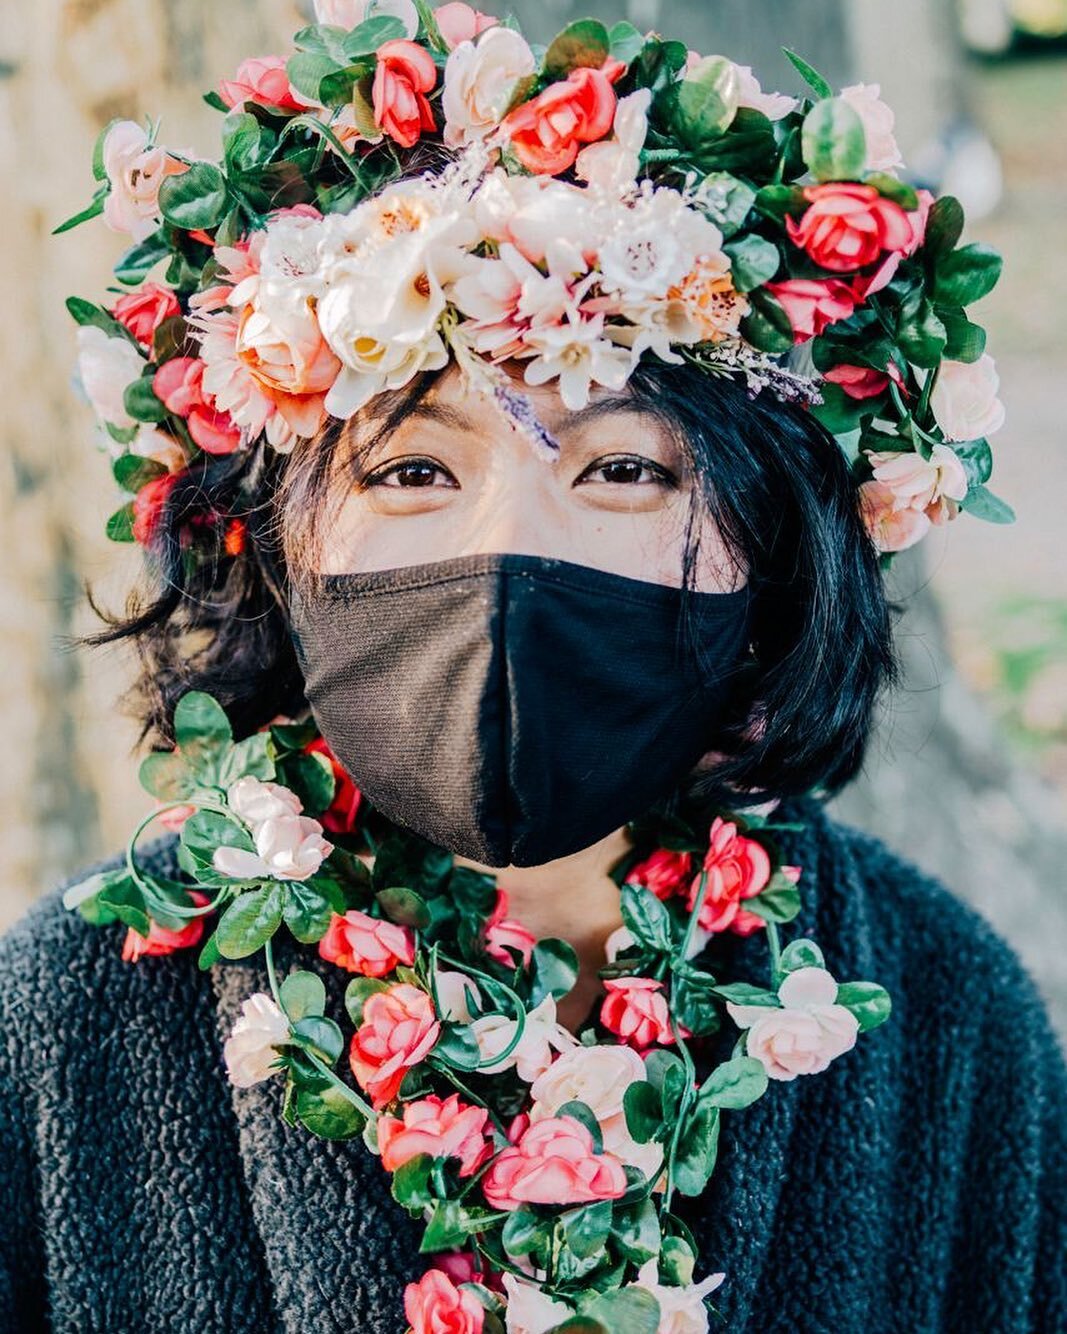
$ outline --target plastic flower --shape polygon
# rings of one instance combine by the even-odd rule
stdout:
[[[990,436],[1002,427],[1006,415],[1004,406],[998,397],[999,381],[994,359],[988,354],[983,354],[976,362],[968,363],[944,360],[929,399],[935,419],[948,440],[968,441]]]
[[[899,204],[883,196],[872,186],[846,182],[831,182],[825,184],[806,186],[803,192],[810,205],[799,221],[787,215],[786,226],[789,237],[819,266],[830,271],[848,272],[866,266],[889,252],[905,251],[914,241],[911,223]]]
[[[481,1334],[484,1325],[485,1309],[474,1293],[465,1288],[459,1288],[441,1269],[431,1268],[418,1282],[407,1284],[404,1296],[404,1310],[411,1327],[411,1334]]]
[[[227,803],[237,816],[254,829],[270,819],[301,814],[304,806],[296,793],[280,784],[261,780],[252,776],[245,776],[230,785],[227,791]]]
[[[552,996],[547,996],[534,1009],[527,1012],[522,1037],[508,1056],[492,1061],[510,1046],[516,1033],[517,1021],[498,1014],[487,1014],[473,1021],[471,1030],[478,1044],[483,1061],[493,1062],[481,1067],[481,1073],[494,1074],[514,1067],[520,1079],[530,1084],[552,1064],[554,1052],[563,1052],[577,1045],[574,1036],[561,1026],[556,1019],[556,1005]]]
[[[666,997],[663,993],[663,982],[637,976],[604,981],[604,985],[607,995],[602,1003],[600,1019],[605,1028],[639,1051],[645,1050],[655,1044],[668,1044],[675,1041]]]
[[[485,947],[487,955],[507,968],[514,968],[518,957],[524,967],[528,967],[536,942],[535,937],[522,923],[507,917],[508,897],[504,890],[498,889],[496,903],[492,913],[485,925]]]
[[[574,1315],[573,1309],[563,1302],[549,1297],[534,1283],[505,1272],[501,1279],[507,1297],[506,1316],[506,1334],[544,1334],[567,1321]]]
[[[372,15],[389,15],[400,18],[405,26],[405,34],[409,39],[415,36],[419,25],[417,9],[412,0],[314,0],[315,17],[319,23],[343,28],[347,31],[354,29]]]
[[[432,108],[425,95],[435,87],[437,71],[432,57],[421,45],[406,39],[398,39],[386,43],[378,49],[376,70],[372,90],[375,123],[401,147],[412,148],[424,131],[433,131],[436,127]]]
[[[698,921],[703,930],[713,933],[729,928],[740,934],[748,934],[765,926],[763,919],[743,908],[742,901],[757,896],[768,884],[772,870],[770,858],[765,848],[758,841],[740,834],[735,823],[716,818],[711,827],[709,848],[703,862],[702,872],[694,875],[689,891],[688,906],[691,911],[699,894],[703,894]]]
[[[626,1192],[627,1184],[622,1162],[612,1153],[596,1153],[589,1130],[572,1116],[561,1116],[541,1121],[526,1128],[516,1143],[495,1157],[480,1184],[486,1199],[493,1208],[511,1210],[528,1204],[571,1205],[618,1198]]]
[[[843,280],[788,279],[766,284],[766,289],[784,308],[792,326],[795,343],[799,344],[824,332],[830,325],[850,317],[859,302],[855,289]]]
[[[259,992],[246,999],[242,1004],[242,1014],[236,1021],[229,1037],[224,1044],[223,1054],[230,1082],[238,1087],[248,1088],[278,1073],[276,1047],[288,1043],[291,1033],[288,1020],[269,995]]]
[[[408,983],[397,983],[386,990],[371,995],[364,1006],[361,1026],[352,1037],[349,1053],[350,1068],[358,1082],[371,1099],[375,1110],[383,1108],[396,1098],[407,1071],[425,1058],[436,1043],[441,1029],[431,999],[426,992]]]
[[[286,62],[281,56],[250,57],[242,62],[232,79],[221,81],[218,91],[224,102],[231,108],[248,103],[297,112],[305,110],[308,103],[291,87],[286,70]]]
[[[533,75],[536,69],[536,60],[528,43],[518,32],[494,23],[476,41],[464,40],[452,49],[445,67],[442,106],[445,118],[444,141],[451,146],[457,146],[486,137],[498,128],[521,80]]]
[[[534,386],[558,378],[561,399],[568,410],[577,411],[587,406],[594,383],[616,390],[622,389],[628,380],[633,361],[632,353],[604,337],[604,317],[600,314],[586,320],[569,310],[562,323],[530,328],[522,337],[523,350],[533,352],[533,358],[527,363],[524,373],[525,382]]]
[[[155,283],[148,282],[137,291],[120,297],[111,308],[111,312],[134,336],[144,346],[151,347],[156,330],[165,320],[180,315],[181,309],[178,299],[174,292]]]
[[[648,116],[652,95],[650,89],[640,89],[618,101],[614,116],[612,138],[588,145],[580,150],[576,158],[574,167],[576,175],[588,184],[606,191],[621,192],[636,180],[640,164],[640,154],[647,138]]]
[[[667,849],[656,849],[648,858],[632,867],[626,876],[626,883],[648,888],[661,900],[665,901],[681,890],[690,879],[692,867],[692,854],[688,852],[678,852]]]
[[[321,957],[351,972],[374,978],[384,978],[400,964],[412,966],[415,956],[415,938],[411,929],[352,909],[341,915],[334,913],[329,926],[318,947]]]
[[[112,337],[96,326],[80,326],[77,332],[78,358],[78,377],[92,408],[99,419],[121,429],[127,429],[137,424],[124,407],[124,394],[129,385],[140,378],[146,362],[132,343],[124,337]]]
[[[159,208],[159,190],[167,176],[185,173],[189,167],[158,145],[152,145],[149,132],[135,122],[124,120],[115,123],[106,134],[101,151],[103,168],[110,186],[103,210],[103,221],[113,230],[129,234],[135,242],[143,241],[155,231],[162,220]]]
[[[136,962],[143,957],[166,955],[181,949],[195,947],[202,939],[205,925],[204,916],[200,915],[189,919],[185,925],[177,929],[167,928],[152,920],[147,938],[130,926],[124,940],[121,957],[127,962]],[[190,891],[190,897],[197,906],[204,906],[210,901],[207,895],[199,891]]]
[[[748,1031],[746,1048],[749,1055],[759,1060],[774,1080],[789,1081],[801,1074],[812,1074],[824,1070],[832,1061],[853,1047],[859,1030],[857,1018],[846,1007],[836,1004],[838,984],[826,968],[804,967],[789,973],[778,988],[779,1007],[745,1006],[727,1002],[726,1007],[733,1021]]]
[[[395,1172],[409,1160],[424,1153],[434,1158],[450,1158],[458,1160],[460,1178],[472,1175],[493,1152],[491,1142],[484,1136],[489,1111],[461,1102],[457,1093],[443,1100],[433,1095],[404,1106],[402,1118],[382,1115],[377,1124],[378,1145],[386,1171]]]
[[[565,79],[552,84],[536,97],[519,105],[504,120],[501,128],[510,140],[513,151],[525,167],[533,173],[556,176],[573,165],[582,146],[604,137],[612,127],[617,99],[611,82],[625,68],[612,65],[605,69],[582,67],[572,70]]]
[[[461,0],[449,0],[451,1],[434,9],[434,17],[443,38],[450,49],[454,49],[463,42],[472,41],[483,32],[498,24],[499,20],[495,17],[475,9]]]
[[[279,785],[247,777],[230,786],[227,799],[231,808],[251,829],[256,852],[239,847],[221,846],[214,849],[213,866],[220,874],[239,880],[250,881],[262,879],[305,880],[317,873],[333,846],[322,838],[322,825],[316,820],[298,813],[302,808],[297,794]]]
[[[651,1293],[657,1300],[660,1310],[659,1334],[707,1334],[709,1322],[705,1298],[722,1285],[726,1275],[720,1272],[709,1275],[698,1284],[690,1284],[680,1287],[661,1284],[658,1280],[658,1261],[652,1258],[640,1268],[636,1282],[628,1286],[641,1288]]]
[[[842,88],[840,96],[857,114],[864,129],[867,157],[867,170],[871,172],[891,172],[905,165],[894,135],[895,113],[881,98],[881,84],[865,84],[861,83]]]

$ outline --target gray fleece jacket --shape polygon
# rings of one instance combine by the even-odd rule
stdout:
[[[836,977],[881,981],[894,997],[892,1018],[819,1077],[775,1084],[754,1108],[725,1117],[720,1162],[707,1193],[689,1211],[707,1269],[727,1272],[711,1327],[733,1334],[1063,1334],[1067,1329],[1067,1073],[1042,1003],[1013,952],[975,913],[874,840],[833,822],[809,799],[784,805],[782,815],[807,826],[784,840],[785,861],[804,866],[805,907],[792,931],[817,938]],[[238,1091],[227,1082],[220,1049],[247,994],[268,988],[261,956],[197,971],[195,950],[126,964],[119,956],[124,927],[94,928],[61,905],[62,885],[46,893],[0,941],[0,1331],[60,1331],[64,1334],[331,1334],[398,1334],[403,1328],[401,1289],[421,1272],[417,1227],[391,1199],[383,1169],[359,1141],[325,1143],[280,1119],[281,1081]],[[328,981],[332,1014],[338,1016],[345,977],[291,940],[279,950],[280,966],[312,966]],[[733,942],[742,976],[760,976],[766,945],[755,936]],[[149,849],[157,869],[177,874],[170,836]]]

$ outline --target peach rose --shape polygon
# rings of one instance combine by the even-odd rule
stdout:
[[[205,921],[202,915],[191,919],[182,927],[177,929],[166,928],[151,920],[148,936],[143,936],[133,928],[128,928],[122,949],[122,959],[133,963],[146,956],[166,955],[181,949],[195,947],[203,937]],[[190,891],[190,897],[197,906],[204,906],[210,901],[208,896],[199,891]]]
[[[894,494],[898,507],[923,511],[933,523],[955,515],[955,508],[947,505],[948,501],[959,502],[967,496],[968,482],[962,462],[948,445],[939,444],[932,447],[929,461],[915,451],[867,451],[875,480],[888,487]]]
[[[423,131],[433,131],[436,127],[432,109],[425,95],[435,87],[437,72],[433,57],[422,47],[406,38],[385,42],[378,50],[372,95],[375,124],[402,147],[409,148],[415,144]]]
[[[442,5],[434,9],[434,17],[442,36],[451,51],[464,42],[473,42],[475,38],[488,29],[498,25],[498,20],[493,16],[477,10],[460,0]]]
[[[445,67],[442,106],[445,118],[444,139],[451,146],[458,146],[484,138],[498,127],[511,100],[518,81],[536,71],[536,61],[526,40],[515,30],[496,25],[477,44],[466,39],[451,51]]]
[[[163,180],[170,175],[183,173],[189,168],[158,145],[151,145],[148,132],[134,121],[118,121],[106,134],[102,149],[103,166],[111,189],[104,203],[103,220],[113,230],[129,234],[138,243],[154,232],[161,221],[158,199]]]
[[[393,1174],[409,1160],[424,1153],[434,1158],[454,1158],[460,1162],[460,1177],[471,1176],[492,1153],[492,1144],[485,1136],[487,1109],[461,1103],[458,1094],[454,1093],[444,1100],[432,1095],[404,1106],[402,1119],[390,1116],[380,1116],[378,1123],[378,1144],[384,1167]]]
[[[712,933],[732,928],[740,934],[747,934],[763,925],[762,919],[742,909],[741,900],[756,896],[765,888],[771,877],[771,861],[761,843],[739,834],[736,824],[716,818],[711,827],[709,848],[703,862],[703,873],[693,876],[687,904],[691,912],[704,878],[702,904],[699,914],[699,924],[703,929]]]
[[[503,127],[520,162],[532,173],[555,176],[574,165],[581,146],[603,138],[613,126],[616,104],[612,75],[618,78],[617,61],[604,68],[582,67],[571,71],[567,78],[551,85],[535,98],[516,107],[503,121]]]
[[[410,928],[372,917],[353,908],[342,915],[334,913],[326,933],[319,942],[319,953],[322,958],[352,972],[374,978],[381,978],[392,972],[400,963],[409,967],[414,964],[415,950],[414,935]]]
[[[341,363],[325,340],[315,317],[309,309],[277,310],[269,314],[250,305],[245,307],[239,321],[236,338],[236,355],[263,395],[299,436],[311,437],[321,424],[325,414],[324,400],[341,370]]]
[[[595,1153],[589,1130],[573,1117],[563,1115],[528,1126],[513,1146],[503,1151],[492,1163],[481,1182],[483,1193],[493,1209],[513,1210],[529,1204],[569,1205],[619,1198],[628,1189],[622,1162],[613,1153]]]
[[[804,187],[804,196],[811,204],[799,221],[787,215],[786,225],[789,236],[820,267],[837,272],[845,272],[865,267],[886,253],[905,251],[913,240],[912,226],[907,215],[898,203],[882,196],[872,185],[832,182]]]
[[[412,1334],[482,1334],[485,1310],[475,1294],[468,1289],[458,1288],[442,1270],[433,1267],[416,1283],[409,1283],[405,1289],[404,1304],[405,1314],[410,1324]]]
[[[626,876],[626,883],[648,888],[661,900],[667,900],[680,890],[691,874],[692,856],[689,852],[678,852],[665,849],[657,849],[648,858],[634,866]]]
[[[866,143],[866,169],[871,172],[891,172],[905,165],[894,135],[895,113],[881,98],[881,84],[864,84],[860,83],[843,88],[839,96],[857,113],[863,127]]]
[[[766,284],[765,289],[782,305],[791,323],[795,345],[819,335],[830,325],[850,317],[858,303],[855,290],[843,280],[786,279],[780,282]]]
[[[380,1110],[396,1098],[407,1071],[426,1057],[438,1039],[440,1028],[430,997],[422,990],[408,983],[397,983],[386,990],[371,995],[364,1006],[362,1023],[351,1040],[349,1059],[354,1077],[371,1099],[376,1110]]]
[[[781,1008],[737,1005],[727,1001],[726,1008],[738,1026],[748,1030],[746,1048],[749,1055],[761,1061],[771,1078],[788,1082],[798,1075],[822,1072],[835,1059],[854,1046],[858,1032],[858,1020],[848,1009],[835,1003],[839,985],[825,968],[805,967],[789,973],[777,990]]]
[[[278,783],[266,781],[250,776],[246,776],[233,782],[227,790],[227,802],[233,812],[250,827],[254,830],[268,820],[286,816],[300,815],[303,810],[302,802],[294,791]]]
[[[943,361],[930,398],[930,403],[936,421],[947,440],[968,441],[988,436],[1000,429],[1005,419],[1005,407],[998,397],[999,381],[994,359],[987,353],[976,361],[968,364],[949,360]]]
[[[872,479],[862,483],[858,490],[861,510],[866,528],[876,549],[884,554],[902,551],[916,544],[930,531],[931,520],[920,510],[900,506],[896,495],[890,487]]]
[[[524,967],[528,967],[536,942],[531,932],[517,920],[507,918],[508,898],[504,890],[498,889],[495,907],[485,926],[485,953],[506,968],[513,969],[518,956]]]
[[[259,992],[246,999],[242,1004],[242,1012],[224,1045],[224,1058],[230,1082],[237,1087],[246,1088],[269,1078],[278,1072],[276,1046],[285,1044],[292,1035],[288,1020],[269,995]]]
[[[662,993],[662,982],[647,978],[628,977],[605,981],[604,985],[607,995],[601,1007],[600,1019],[604,1027],[638,1050],[644,1050],[656,1043],[667,1044],[674,1042],[666,998]]]
[[[250,57],[241,63],[232,79],[221,81],[218,91],[223,101],[231,108],[248,103],[298,112],[306,110],[309,104],[291,87],[286,70],[286,61],[279,56]]]
[[[180,304],[174,292],[155,283],[145,283],[137,292],[125,295],[115,302],[110,313],[131,332],[140,344],[151,347],[156,330],[166,319],[181,315]]]
[[[243,881],[270,879],[304,881],[315,875],[332,850],[332,845],[322,838],[322,828],[317,820],[299,815],[281,815],[263,820],[253,831],[255,851],[229,846],[217,847],[214,851],[212,863],[215,870],[224,876]]]

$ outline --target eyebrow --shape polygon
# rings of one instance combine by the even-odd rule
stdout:
[[[560,419],[553,430],[554,434],[572,431],[613,413],[624,412],[651,415],[650,409],[631,397],[622,395],[608,395],[593,401],[584,408],[570,411]],[[444,403],[423,399],[414,404],[404,416],[433,420],[454,430],[475,432],[479,425],[463,410]]]

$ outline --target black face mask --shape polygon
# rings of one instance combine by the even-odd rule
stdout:
[[[747,642],[748,588],[729,593],[695,593],[553,559],[513,554],[479,555],[384,571],[315,576],[311,591],[292,594],[292,631],[314,719],[342,765],[379,811],[438,845],[491,867],[539,865],[590,846],[665,797],[711,747]]]

